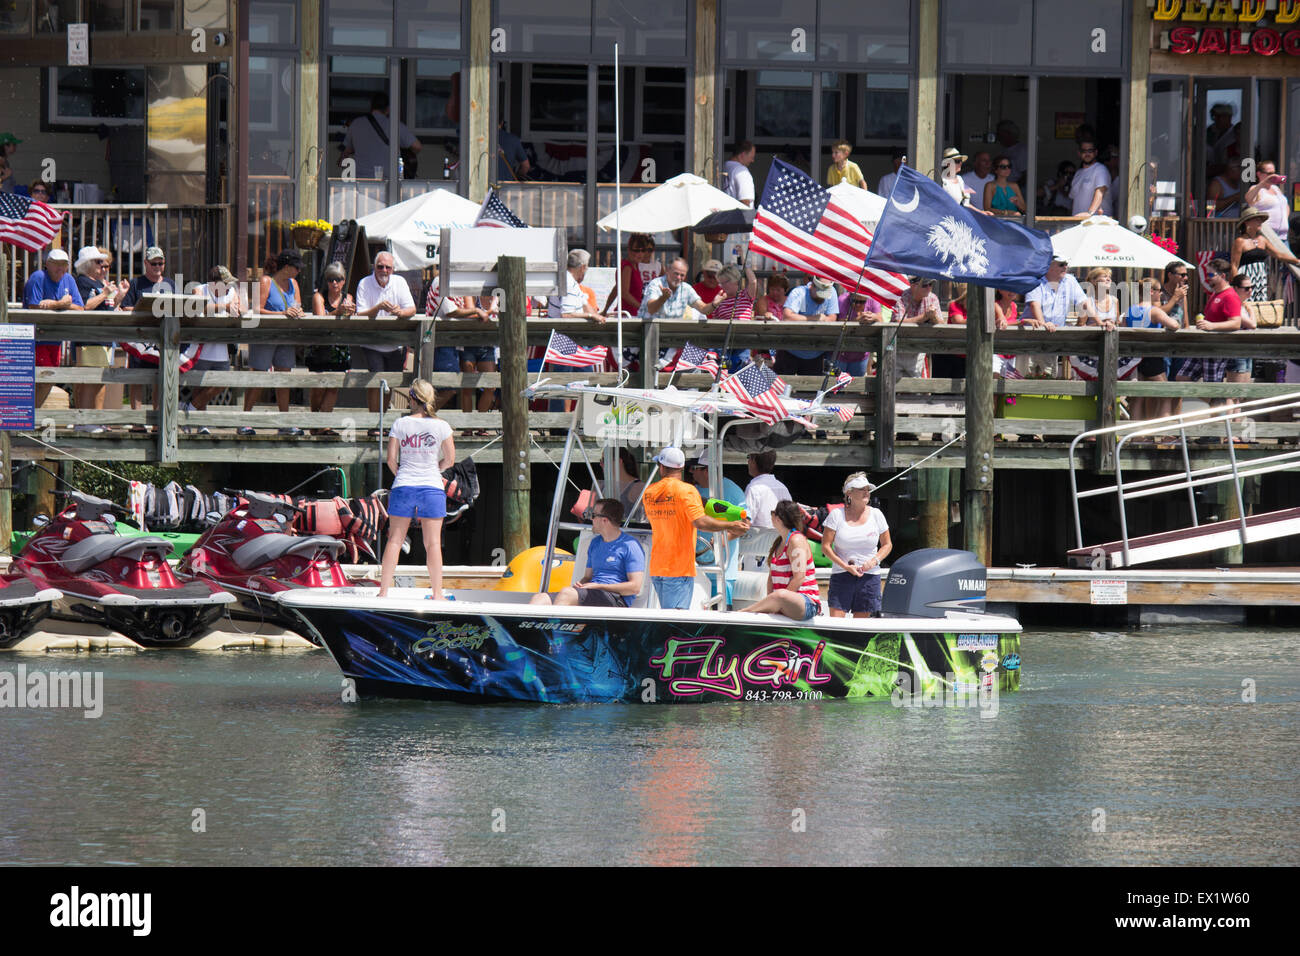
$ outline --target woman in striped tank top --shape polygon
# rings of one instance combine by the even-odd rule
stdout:
[[[755,300],[757,292],[757,277],[750,268],[746,267],[743,285],[741,271],[736,265],[728,265],[719,270],[718,279],[722,291],[711,314],[711,319],[731,321],[752,321],[755,317]],[[732,350],[725,356],[728,367],[733,372],[751,361],[751,353],[749,349]]]
[[[801,531],[804,523],[803,515],[797,504],[788,499],[777,503],[772,513],[773,527],[779,536],[769,553],[769,567],[768,596],[744,609],[755,613],[778,613],[797,621],[809,621],[821,611],[820,591],[817,583],[811,547]]]

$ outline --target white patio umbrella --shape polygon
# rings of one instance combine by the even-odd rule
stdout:
[[[1188,263],[1108,217],[1094,216],[1050,237],[1054,252],[1065,259],[1071,268],[1094,266],[1159,270],[1175,260],[1191,267]]]
[[[866,189],[843,182],[829,188],[829,193],[862,222],[872,227],[880,220],[886,205],[886,199]]]
[[[601,229],[612,230],[617,226],[624,232],[655,233],[690,227],[712,213],[727,210],[745,208],[742,203],[695,175],[684,173],[672,178],[599,220],[597,224]]]
[[[434,190],[377,211],[359,219],[358,224],[364,226],[368,239],[387,240],[398,271],[421,270],[433,260],[428,253],[436,253],[442,228],[472,226],[478,214],[480,206],[448,190]]]

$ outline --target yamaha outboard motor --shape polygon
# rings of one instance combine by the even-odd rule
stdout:
[[[905,616],[931,618],[941,618],[951,611],[982,614],[985,610],[986,570],[973,553],[961,550],[941,549],[924,549],[912,552],[891,564],[882,600],[882,615],[887,616]]]

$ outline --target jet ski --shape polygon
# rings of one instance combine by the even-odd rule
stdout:
[[[166,559],[173,542],[159,536],[118,534],[111,513],[126,510],[106,500],[78,492],[59,492],[71,502],[35,534],[14,561],[14,569],[25,575],[38,590],[57,589],[63,595],[55,610],[63,615],[118,630],[145,647],[183,645],[208,630],[236,598],[211,582],[178,578]]]
[[[0,649],[12,647],[33,631],[36,625],[50,614],[53,602],[63,597],[58,589],[41,587],[22,573],[0,574]]]
[[[240,499],[234,508],[222,515],[183,557],[177,569],[180,575],[206,581],[237,596],[239,605],[231,610],[243,617],[279,624],[297,630],[302,627],[301,616],[284,611],[279,599],[287,592],[325,588],[378,588],[375,581],[347,576],[338,559],[346,547],[346,542],[327,534],[299,535],[294,531],[292,516],[304,510],[280,497],[247,490],[230,491]]]

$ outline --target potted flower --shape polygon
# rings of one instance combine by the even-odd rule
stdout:
[[[290,228],[295,245],[302,249],[312,249],[317,248],[324,237],[332,232],[333,226],[329,221],[304,219],[291,222]]]

